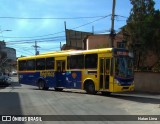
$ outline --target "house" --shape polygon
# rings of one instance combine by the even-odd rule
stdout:
[[[96,35],[91,35],[87,36],[84,40],[84,49],[88,50],[91,49],[107,48],[109,48],[111,45],[111,39],[110,34],[94,34]],[[113,45],[115,48],[125,48],[126,46],[125,42],[123,42],[123,36],[118,34],[118,36],[117,34],[114,40]]]
[[[68,30],[67,28],[66,33],[66,44],[63,45],[61,49],[64,50],[75,49],[79,49],[77,50],[81,49],[85,50],[90,49],[94,49],[105,48],[110,47],[110,34],[95,34],[88,32],[84,32],[72,30]],[[123,35],[119,33],[118,33],[115,38],[114,41],[114,47],[125,48],[127,43],[123,42]]]
[[[66,29],[66,44],[63,45],[61,49],[63,50],[76,49],[81,50],[79,49],[84,49],[84,42],[83,41],[85,38],[86,37],[90,35],[93,35],[93,33],[88,32],[84,32],[72,30]]]

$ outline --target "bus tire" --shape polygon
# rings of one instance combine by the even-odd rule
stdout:
[[[45,88],[45,82],[43,80],[39,80],[38,82],[38,86],[39,90],[44,90]]]
[[[89,94],[95,94],[96,93],[95,88],[95,86],[93,82],[92,81],[88,81],[87,83],[86,81],[86,87],[85,85],[86,89],[86,92]]]
[[[56,92],[57,91],[62,91],[64,89],[62,88],[54,88]]]

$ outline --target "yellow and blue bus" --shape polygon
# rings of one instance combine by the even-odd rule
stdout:
[[[55,52],[51,52],[44,54],[26,57],[18,58],[17,65],[18,63],[18,71],[19,83],[31,85],[38,86],[39,89],[47,89],[53,87],[56,91],[61,91],[65,88],[70,89],[81,89],[86,90],[86,92],[90,94],[94,94],[99,91],[104,94],[108,94],[112,92],[134,91],[134,82],[133,59],[129,56],[129,52],[125,49],[111,48],[102,48],[104,49],[82,50],[72,50]]]

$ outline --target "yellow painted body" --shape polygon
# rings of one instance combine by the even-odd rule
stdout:
[[[133,84],[129,86],[120,86],[115,82],[114,81],[114,69],[112,75],[110,74],[110,70],[108,70],[107,75],[108,77],[109,75],[109,88],[105,88],[104,82],[102,85],[104,85],[100,87],[100,75],[103,75],[100,72],[100,61],[102,60],[106,60],[106,59],[110,60],[110,64],[111,63],[111,59],[114,58],[112,48],[104,48],[104,49],[86,50],[72,50],[56,52],[50,52],[48,53],[35,56],[25,57],[19,58],[18,61],[25,60],[29,60],[33,59],[42,58],[54,57],[55,59],[55,61],[60,61],[61,60],[65,61],[65,71],[77,71],[76,70],[69,70],[67,68],[67,56],[83,54],[88,54],[97,53],[98,55],[98,64],[96,69],[77,69],[78,72],[79,71],[83,72],[82,73],[82,89],[84,89],[84,84],[86,80],[92,80],[94,83],[96,92],[97,91],[103,91],[114,92],[118,92],[133,91],[134,89],[134,84]],[[52,71],[58,71],[56,70],[57,66],[56,62],[54,64],[55,69]],[[53,75],[53,73],[48,72],[47,74],[49,75]],[[102,76],[106,76],[105,74]],[[43,76],[43,73],[42,74]]]

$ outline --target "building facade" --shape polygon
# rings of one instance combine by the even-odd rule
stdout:
[[[11,71],[16,69],[16,50],[14,48],[6,47],[6,43],[4,41],[0,41],[0,71],[8,73],[11,72]]]
[[[94,49],[105,48],[109,48],[111,46],[110,42],[111,44],[111,39],[110,34],[94,34],[90,32],[83,32],[79,31],[71,30],[66,29],[66,44],[63,45],[61,49],[64,50],[73,49],[77,49],[77,50],[81,49],[85,50]],[[122,34],[120,33],[119,33],[115,36],[113,44],[115,48],[126,48],[126,44],[123,39],[124,39]]]

